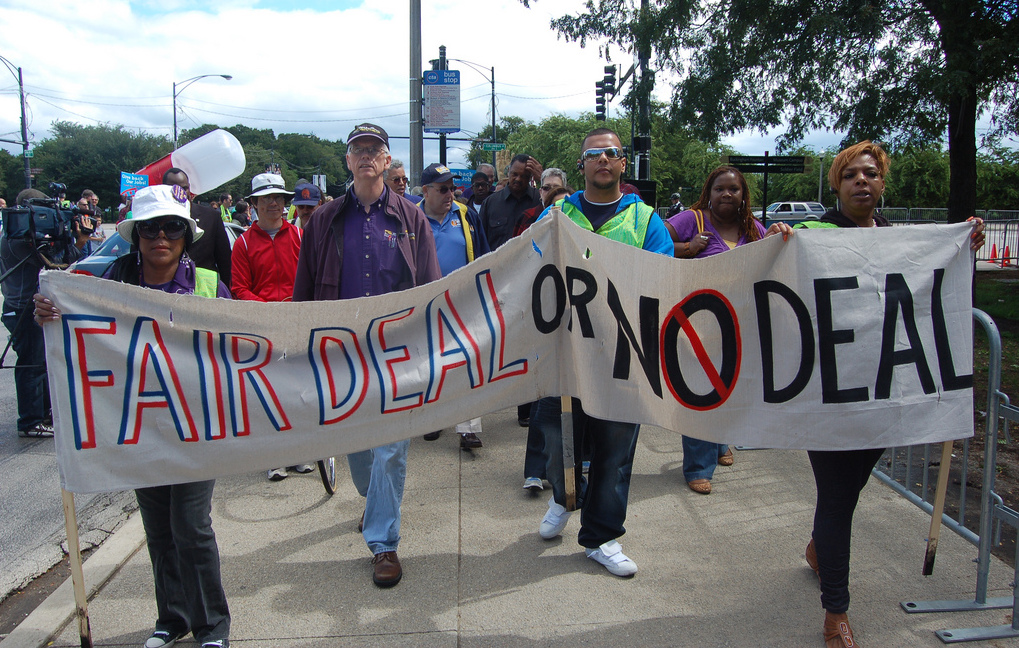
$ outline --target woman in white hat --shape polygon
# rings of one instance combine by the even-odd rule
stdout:
[[[190,632],[203,648],[226,648],[229,644],[230,615],[221,579],[219,550],[211,523],[211,503],[215,480],[136,489],[136,495],[143,520],[154,577],[157,618],[154,630],[144,648],[168,648]],[[197,268],[187,254],[187,248],[204,233],[191,217],[186,191],[175,185],[159,185],[140,189],[133,198],[133,218],[117,224],[120,235],[133,243],[136,252],[120,257],[105,274],[104,278],[172,293],[230,298],[229,290],[213,271]],[[59,311],[47,297],[35,294],[35,319],[42,324],[59,320]]]

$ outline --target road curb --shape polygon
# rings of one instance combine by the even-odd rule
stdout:
[[[71,579],[68,578],[0,643],[3,648],[44,648],[75,616],[76,610]],[[92,598],[134,553],[145,544],[145,535],[140,515],[135,513],[82,564],[88,599]]]

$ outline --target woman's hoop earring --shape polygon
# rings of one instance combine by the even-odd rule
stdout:
[[[709,199],[707,207],[710,212],[712,209],[711,202]]]
[[[746,208],[746,203],[745,201],[741,201],[741,205],[740,209],[741,211]]]

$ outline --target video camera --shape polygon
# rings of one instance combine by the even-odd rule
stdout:
[[[59,183],[50,183],[50,191],[57,195],[57,198],[31,198],[28,205],[2,209],[4,234],[10,240],[31,240],[35,246],[48,242],[55,246],[63,244],[73,244],[75,240],[75,219],[81,212],[76,206],[62,207],[62,197],[66,191],[66,186]]]

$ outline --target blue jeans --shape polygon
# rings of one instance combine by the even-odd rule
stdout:
[[[34,303],[30,301],[25,308],[11,311],[4,307],[3,322],[10,333],[11,346],[17,356],[14,372],[14,377],[17,395],[18,415],[17,430],[22,431],[30,430],[50,417],[50,398],[47,377],[43,329],[34,320],[31,312],[34,308]]]
[[[397,550],[400,538],[401,506],[405,483],[409,440],[395,443],[348,455],[347,459],[352,480],[358,492],[366,498],[363,528],[363,536],[370,550],[375,554]]]
[[[687,482],[697,479],[711,479],[717,465],[718,459],[728,451],[728,445],[706,441],[682,435],[683,457],[683,473]]]
[[[581,528],[578,538],[579,544],[587,548],[596,548],[623,535],[633,461],[640,425],[602,420],[585,415],[578,400],[573,399],[573,410],[576,489],[581,517]],[[552,488],[555,501],[565,506],[565,478],[564,474],[560,399],[556,397],[540,399],[533,411],[532,423],[545,435],[546,474]],[[591,463],[587,480],[583,475],[581,468],[583,449],[589,454]]]
[[[211,522],[211,503],[215,480],[138,489],[135,491],[145,529],[154,578],[157,615],[155,629],[184,634],[190,629],[198,643],[229,638],[230,615],[221,579],[219,552]]]

